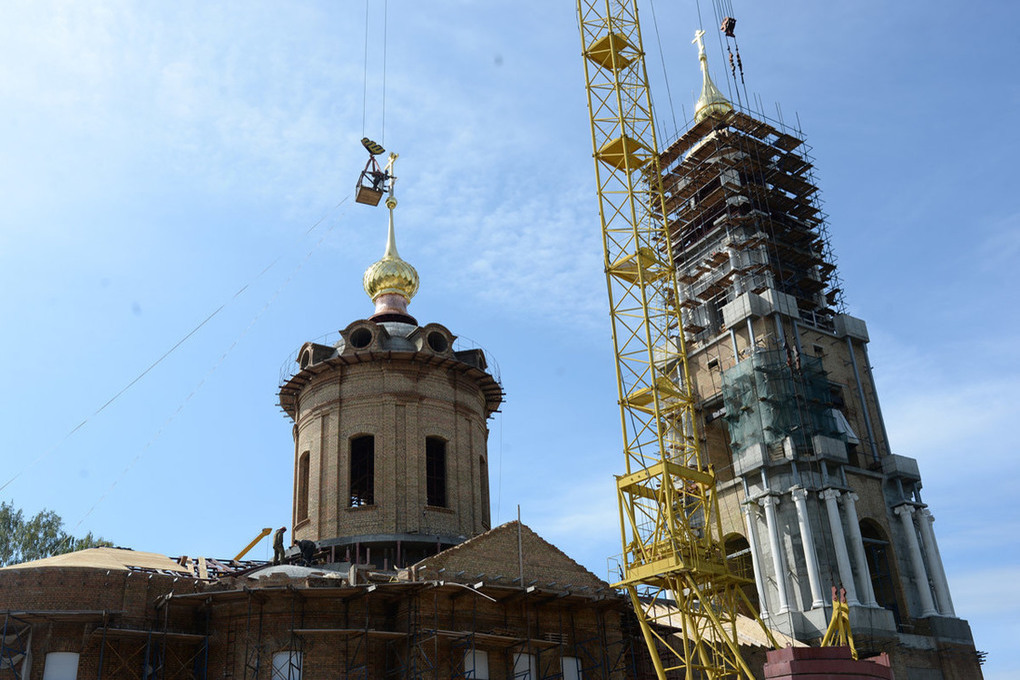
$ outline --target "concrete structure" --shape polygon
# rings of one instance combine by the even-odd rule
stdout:
[[[845,586],[858,645],[874,652],[889,651],[897,677],[980,678],[980,668],[968,624],[956,616],[928,512],[916,460],[895,453],[887,435],[868,355],[869,334],[865,322],[846,314],[808,148],[801,133],[727,103],[713,84],[700,99],[693,125],[662,153],[661,160],[690,368],[703,419],[703,437],[719,479],[728,553],[737,569],[754,569],[756,598],[769,625],[805,641],[821,639],[831,611],[827,595],[832,584]],[[702,54],[705,83],[711,84]]]

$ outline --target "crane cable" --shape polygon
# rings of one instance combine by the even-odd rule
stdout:
[[[363,74],[363,109],[362,132],[362,137],[366,137],[367,105],[367,100],[368,82],[367,78],[368,70],[368,47],[369,25],[369,0],[365,1],[365,20],[364,43]]]
[[[654,29],[663,72],[663,76],[673,124],[673,134],[667,138],[672,139],[676,137],[679,130],[675,113],[675,107],[673,102],[665,60],[655,9],[655,4],[653,0],[650,0],[650,5]]]

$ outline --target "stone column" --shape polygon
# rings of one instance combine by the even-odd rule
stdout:
[[[775,507],[779,503],[779,499],[774,496],[769,495],[762,498],[759,502],[765,511],[769,540],[777,586],[779,602],[779,608],[776,614],[784,614],[790,611],[787,587],[785,563],[780,540]]]
[[[821,585],[819,569],[815,549],[815,544],[811,530],[806,501],[808,494],[807,490],[803,488],[796,488],[791,492],[795,505],[802,542],[812,600],[811,609],[824,607],[826,603]]]
[[[865,552],[855,503],[859,496],[855,493],[850,492],[843,495],[843,502],[846,519],[849,530],[849,539],[857,569],[856,573],[860,577],[859,592],[863,605],[871,607],[878,607],[874,592]]]
[[[914,507],[909,504],[902,504],[894,509],[895,514],[899,516],[905,536],[912,569],[917,586],[921,609],[919,618],[937,615],[932,598],[925,568],[913,520]]]
[[[768,607],[765,595],[766,591],[762,579],[762,570],[760,564],[760,553],[756,529],[758,524],[755,506],[746,503],[742,509],[744,516],[748,542],[750,547],[755,584],[759,599],[762,619],[768,618]]]
[[[934,518],[928,509],[920,509],[920,519],[919,524],[927,558],[927,562],[932,572],[938,606],[941,614],[956,617],[943,564],[934,534],[933,527]]]
[[[859,606],[854,580],[839,512],[837,501],[841,494],[837,489],[828,489],[818,494],[825,502],[833,544],[835,550],[842,587],[846,590],[847,604],[851,606]]]

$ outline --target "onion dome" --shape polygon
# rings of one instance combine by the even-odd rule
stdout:
[[[381,259],[368,267],[363,278],[364,290],[376,305],[376,311],[372,318],[378,320],[385,320],[401,316],[407,316],[406,306],[417,292],[419,285],[419,276],[414,267],[400,258],[396,248],[393,211],[398,201],[391,195],[386,201],[386,205],[389,210],[389,228],[385,253]]]
[[[702,38],[704,31],[698,30],[694,42],[698,45],[700,66],[703,77],[703,84],[702,91],[695,105],[695,123],[700,122],[710,116],[724,116],[733,110],[733,106],[720,91],[713,82],[709,73],[707,56]]]

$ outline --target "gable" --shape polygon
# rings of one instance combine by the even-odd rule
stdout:
[[[414,566],[419,580],[433,579],[469,583],[480,581],[503,585],[517,585],[521,569],[519,556],[523,555],[524,586],[533,584],[539,588],[578,590],[586,587],[589,593],[602,589],[608,589],[609,585],[525,525],[512,521],[421,561]],[[518,539],[520,527],[520,552]]]

